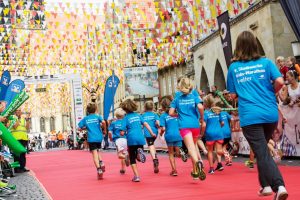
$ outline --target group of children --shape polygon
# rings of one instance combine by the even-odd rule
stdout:
[[[133,182],[140,182],[140,177],[136,162],[137,161],[144,163],[146,161],[146,157],[143,151],[143,147],[147,143],[153,163],[155,173],[159,173],[159,162],[154,144],[154,142],[158,135],[164,135],[168,148],[169,158],[171,166],[170,176],[177,176],[175,157],[181,157],[184,162],[189,158],[181,147],[185,146],[191,159],[193,168],[191,174],[192,178],[196,180],[205,180],[206,176],[202,159],[199,151],[199,147],[208,155],[209,167],[208,174],[213,174],[214,170],[222,171],[221,156],[225,155],[226,165],[230,166],[232,163],[226,148],[231,136],[230,125],[231,116],[226,112],[222,112],[220,108],[212,95],[207,95],[203,102],[196,90],[193,87],[191,80],[187,78],[181,78],[178,83],[178,92],[176,92],[174,99],[167,97],[162,98],[161,102],[162,110],[165,112],[159,116],[153,111],[154,106],[153,102],[149,101],[145,103],[145,110],[143,114],[136,113],[138,106],[133,100],[129,99],[125,100],[115,112],[116,119],[109,125],[108,132],[110,139],[115,143],[117,150],[119,159],[121,159],[121,168],[120,173],[124,175],[126,167],[130,165],[134,173]],[[87,111],[89,115],[82,119],[78,125],[80,129],[87,129],[89,146],[93,156],[94,163],[97,169],[98,178],[102,180],[105,167],[101,157],[97,150],[101,148],[101,144],[103,136],[106,132],[106,124],[102,117],[96,115],[96,106],[93,102],[87,105]],[[216,169],[214,167],[214,150],[218,155],[218,163]],[[200,139],[205,135],[207,150]]]

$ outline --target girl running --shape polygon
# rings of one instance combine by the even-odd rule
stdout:
[[[121,103],[121,107],[126,113],[126,114],[122,122],[121,133],[121,135],[124,135],[126,130],[126,134],[128,150],[130,162],[134,175],[133,179],[131,180],[134,182],[140,182],[140,178],[136,163],[136,159],[137,160],[143,163],[146,161],[146,157],[144,153],[143,152],[143,145],[145,145],[145,139],[143,134],[142,125],[147,128],[150,134],[154,137],[155,137],[155,135],[152,131],[150,127],[147,123],[143,121],[143,118],[138,114],[134,112],[138,109],[136,104],[133,100],[129,99],[128,99]]]
[[[222,146],[223,142],[223,134],[221,126],[225,125],[220,114],[221,110],[221,108],[215,106],[215,100],[213,96],[212,95],[208,95],[204,100],[204,105],[207,110],[205,110],[204,115],[204,119],[206,124],[205,131],[206,143],[208,151],[208,159],[210,167],[209,172],[207,173],[212,174],[214,173],[213,162],[213,154],[214,148],[215,148],[218,155],[222,156],[223,154]],[[223,171],[223,167],[220,161],[219,163],[218,161],[217,168],[219,171]]]
[[[118,155],[118,157],[121,161],[121,168],[120,173],[123,174],[125,173],[125,165],[128,166],[129,166],[129,158],[127,152],[127,142],[126,137],[125,135],[121,136],[120,133],[122,125],[122,120],[125,114],[125,112],[120,108],[119,108],[115,111],[115,115],[117,119],[118,120],[112,121],[112,122],[109,127],[109,139],[115,143]]]
[[[161,135],[165,134],[164,135],[165,139],[167,143],[168,149],[169,158],[172,170],[170,174],[171,176],[175,176],[179,175],[177,173],[175,159],[174,155],[182,156],[181,157],[184,162],[188,161],[187,160],[187,156],[181,148],[182,144],[182,138],[180,135],[179,130],[178,121],[177,117],[173,117],[168,114],[171,101],[169,98],[164,98],[161,103],[164,112],[160,117]]]
[[[220,115],[221,115],[223,123],[224,121],[224,126],[222,126],[223,137],[224,137],[222,146],[225,159],[225,165],[227,166],[231,166],[232,164],[232,158],[227,150],[227,149],[229,145],[230,140],[231,142],[231,126],[230,128],[232,117],[229,113],[225,111],[221,111]],[[218,101],[217,106],[222,107],[223,107],[224,104]],[[221,163],[221,156],[219,155],[217,155],[218,161],[218,163]],[[222,171],[222,168],[220,164],[219,166],[220,168],[216,167],[218,168],[215,169],[220,171],[221,168]]]
[[[148,123],[151,128],[151,129],[155,135],[153,137],[147,129],[144,129],[144,134],[146,138],[146,141],[150,151],[150,154],[153,160],[154,172],[154,173],[158,173],[159,171],[159,167],[158,169],[159,163],[156,153],[156,150],[154,144],[156,137],[158,133],[159,123],[159,116],[155,113],[153,112],[154,104],[152,101],[146,101],[144,107],[145,107],[145,111],[142,115],[143,120]]]
[[[105,166],[102,160],[102,157],[99,151],[97,150],[101,149],[101,144],[103,139],[103,135],[107,134],[106,133],[106,124],[102,117],[96,114],[97,107],[95,103],[89,103],[86,110],[89,114],[80,121],[78,125],[80,131],[84,129],[87,129],[87,139],[90,151],[91,151],[93,158],[94,164],[97,170],[98,179],[103,179],[103,174],[105,170]],[[103,128],[104,132],[103,133],[101,128]]]
[[[190,156],[193,164],[193,169],[191,175],[194,179],[198,179],[203,180],[207,177],[203,169],[203,162],[199,160],[197,153],[196,147],[198,138],[200,134],[200,127],[197,109],[199,110],[200,117],[200,121],[201,125],[204,125],[203,116],[204,110],[202,105],[200,102],[199,98],[195,97],[191,92],[193,88],[193,86],[190,79],[186,78],[182,78],[178,84],[178,88],[181,92],[172,102],[170,107],[169,114],[171,116],[177,116],[175,112],[177,110],[180,133],[188,150]]]

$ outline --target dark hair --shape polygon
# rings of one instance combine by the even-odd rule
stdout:
[[[125,101],[121,103],[120,107],[127,113],[135,112],[136,111],[138,107],[136,103],[132,100],[130,99],[126,99]]]
[[[260,58],[261,56],[256,38],[255,37],[250,31],[245,31],[241,33],[240,33],[236,41],[236,45],[232,61],[245,61],[256,60]]]
[[[97,108],[96,104],[94,103],[90,103],[88,104],[86,109],[89,114],[95,113]]]
[[[151,101],[146,101],[144,106],[146,111],[152,111],[154,107],[154,103]]]
[[[161,105],[164,111],[169,112],[170,105],[172,100],[170,99],[172,98],[170,98],[167,96],[163,98],[161,102]]]
[[[291,76],[295,78],[297,81],[298,73],[294,70],[289,70],[287,73]]]

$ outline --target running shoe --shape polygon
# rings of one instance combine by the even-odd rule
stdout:
[[[197,166],[195,166],[197,171],[197,172],[199,175],[200,180],[202,180],[202,181],[206,179],[206,174],[204,170],[204,166],[202,161],[197,161],[195,165]]]
[[[136,176],[134,176],[132,180],[132,182],[140,182],[140,177]]]
[[[258,196],[268,196],[273,194],[273,192],[270,186],[266,186],[268,187],[261,188],[258,192]]]
[[[195,173],[191,172],[191,177],[192,175],[193,180],[198,180],[199,178],[199,173]]]
[[[143,163],[147,162],[146,161],[146,157],[144,153],[142,148],[138,148],[137,151],[137,160]]]
[[[188,158],[188,156],[185,152],[180,146],[179,149],[180,156],[183,162],[187,162]]]
[[[97,169],[97,174],[98,180],[104,179],[103,178],[103,170],[100,168]]]
[[[245,162],[245,166],[246,166],[251,169],[255,168],[254,167],[254,162],[253,161],[249,161],[249,160]]]
[[[155,159],[153,159],[154,171],[154,173],[158,173],[159,171],[159,167],[158,169],[159,163],[159,162],[157,158]]]
[[[211,169],[207,172],[210,174],[214,174],[214,169],[213,168],[209,168]]]
[[[228,166],[232,166],[232,162],[226,162],[225,165]]]
[[[170,174],[170,176],[177,176],[178,175],[176,170],[172,170]]]
[[[274,197],[274,200],[286,200],[288,198],[288,194],[287,191],[284,186],[280,186],[279,185],[278,190]]]
[[[101,168],[104,173],[105,171],[105,166],[103,161],[99,161],[100,168]]]
[[[130,165],[130,161],[129,156],[127,153],[125,156],[125,165],[128,167]]]
[[[123,169],[121,169],[120,172],[120,174],[125,174],[125,170]]]
[[[223,171],[224,169],[223,165],[221,164],[223,163],[218,163],[216,168],[215,171]]]

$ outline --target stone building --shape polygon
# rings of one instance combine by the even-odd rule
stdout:
[[[232,45],[234,51],[236,39],[239,33],[245,30],[249,30],[254,33],[260,46],[261,53],[274,61],[277,56],[283,56],[285,57],[293,55],[291,43],[297,39],[291,28],[278,0],[268,1],[259,1],[251,6],[241,14],[230,20],[231,29]],[[176,81],[179,76],[186,75],[192,79],[197,87],[206,91],[208,93],[210,86],[215,85],[220,89],[225,89],[226,85],[227,68],[219,34],[217,30],[201,40],[192,47],[193,55],[193,59],[186,63],[174,66],[169,66],[159,69],[160,96],[173,94],[176,89]]]
[[[260,1],[259,3],[255,4],[249,8],[243,13],[230,21],[232,42],[233,49],[234,51],[236,38],[241,31],[249,30],[254,33],[260,46],[261,53],[275,62],[276,56],[283,56],[285,57],[293,55],[291,43],[296,40],[296,36],[294,34],[284,13],[278,0],[274,0],[272,1]],[[195,80],[195,84],[202,90],[209,91],[210,86],[215,85],[220,89],[225,89],[226,85],[227,68],[222,48],[220,36],[218,30],[202,40],[192,48],[194,60]]]

